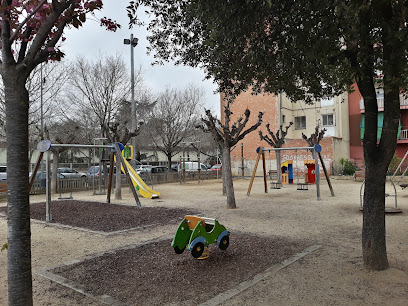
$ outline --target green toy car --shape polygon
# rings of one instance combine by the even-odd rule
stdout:
[[[221,250],[226,250],[229,244],[229,231],[215,219],[186,215],[179,225],[171,245],[177,254],[182,254],[187,246],[188,249],[194,258],[199,258],[203,253],[205,248],[210,244],[217,243],[217,244]]]

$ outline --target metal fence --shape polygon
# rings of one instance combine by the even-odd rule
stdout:
[[[102,179],[101,187],[99,184],[99,179],[85,178],[71,178],[57,179],[57,193],[64,193],[73,191],[94,190],[105,189],[108,185],[108,178],[107,176]],[[141,175],[142,180],[149,186],[153,186],[158,184],[180,182],[182,178],[182,172],[167,172],[163,173],[152,173]],[[30,192],[32,194],[41,194],[45,193],[45,179],[35,179]],[[200,180],[207,180],[221,178],[221,171],[202,171],[200,174]],[[184,181],[198,181],[199,175],[198,171],[186,171]],[[128,187],[128,182],[126,176],[122,175],[121,179],[122,187]],[[0,190],[0,194],[6,194],[7,190],[7,181],[2,181],[4,186]],[[113,184],[115,184],[115,177],[113,180]]]

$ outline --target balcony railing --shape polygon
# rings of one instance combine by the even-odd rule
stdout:
[[[408,130],[401,130],[400,133],[400,135],[398,139],[401,140],[408,140]]]
[[[400,106],[408,106],[408,97],[404,97],[404,95],[400,95],[399,98],[400,102]],[[382,96],[381,98],[377,98],[377,102],[378,108],[384,108],[384,99]],[[360,100],[360,110],[364,110],[364,100],[362,97]]]

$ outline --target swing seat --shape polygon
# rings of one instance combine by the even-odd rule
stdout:
[[[278,177],[278,171],[276,170],[269,170],[269,176],[271,180],[279,178]]]
[[[271,186],[270,189],[281,189],[281,187],[279,183],[277,182],[271,182]]]
[[[298,187],[297,190],[308,190],[308,185],[310,184],[306,183],[298,183]]]

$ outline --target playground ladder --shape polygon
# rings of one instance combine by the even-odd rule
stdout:
[[[393,181],[395,176],[396,176],[396,174],[401,167],[403,163],[404,162],[408,155],[408,151],[407,151],[401,161],[394,173],[391,179],[391,181]],[[398,185],[402,179],[405,175],[408,170],[408,166],[407,166],[399,178],[397,182]]]

